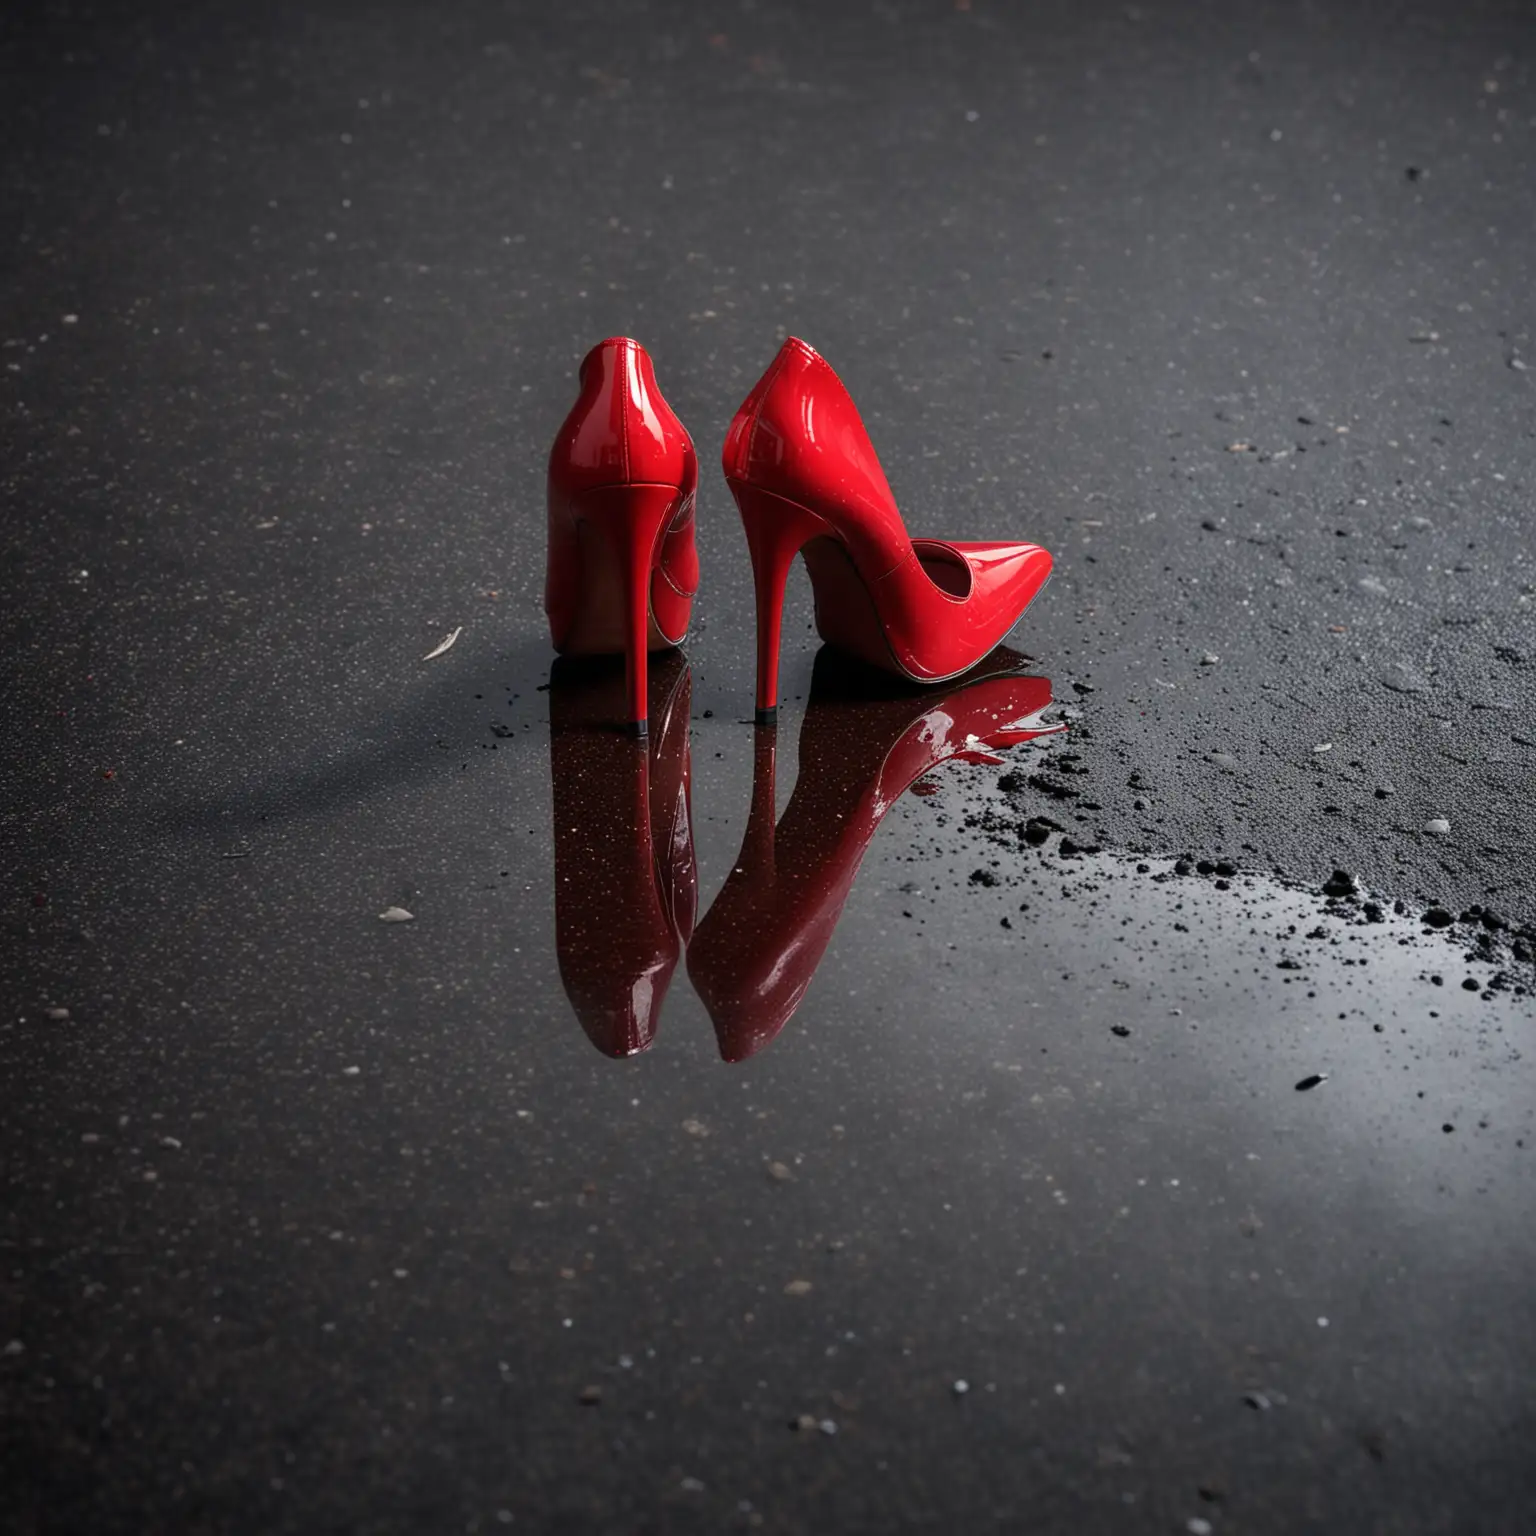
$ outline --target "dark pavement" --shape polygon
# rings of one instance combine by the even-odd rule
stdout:
[[[7,117],[0,322],[0,622],[10,681],[1,697],[0,1460],[8,1527],[23,1531],[898,1531],[1525,1532],[1536,1500],[1532,949],[1536,949],[1536,311],[1536,14],[1529,5],[930,4],[24,7],[0,18]],[[800,1011],[751,1059],[730,1064],[679,959],[653,1049],[624,1061],[594,1051],[561,984],[553,892],[592,862],[552,833],[550,658],[542,615],[544,455],[592,341],[635,334],[699,447],[702,588],[690,641],[693,827],[702,919],[738,860],[753,790],[751,574],[717,454],[728,419],[787,331],[806,337],[849,382],[915,533],[1034,538],[1057,553],[1054,579],[1015,637],[1069,729],[986,761],[946,762],[889,806]],[[777,800],[818,730],[808,587],[792,583]],[[838,814],[809,782],[790,857]]]

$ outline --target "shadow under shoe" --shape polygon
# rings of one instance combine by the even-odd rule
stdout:
[[[753,791],[748,824],[738,862],[694,935],[688,955],[688,974],[712,1017],[724,1060],[742,1061],[772,1042],[800,1005],[835,929],[868,844],[889,807],[915,780],[948,760],[1001,763],[992,751],[1064,729],[1039,718],[1052,701],[1050,680],[1023,672],[1028,659],[1001,646],[951,688],[919,690],[828,646],[818,653],[800,738],[798,778],[782,819],[775,824],[776,731],[760,726],[755,733]]]
[[[689,728],[692,677],[684,656],[674,651],[654,658],[648,683],[651,736],[636,740],[624,730],[625,668],[619,658],[559,658],[552,667],[549,694],[554,830],[556,948],[562,982],[584,1031],[600,1051],[617,1058],[647,1049],[655,1036],[665,995],[679,957],[693,930],[698,892],[691,827]]]

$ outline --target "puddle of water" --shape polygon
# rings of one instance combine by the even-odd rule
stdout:
[[[509,1418],[542,1436],[525,1467],[526,1508],[557,1509],[568,1488],[642,1525],[689,1481],[701,1524],[728,1529],[746,1498],[791,1530],[815,1526],[813,1480],[837,1478],[871,1529],[898,1529],[915,1508],[956,1529],[1038,1524],[1042,1502],[1090,1523],[1132,1500],[1161,1520],[1212,1478],[1280,1530],[1344,1507],[1386,1525],[1376,1465],[1386,1458],[1395,1509],[1461,1484],[1444,1464],[1517,1439],[1535,1363],[1532,1002],[1526,976],[1501,958],[1466,958],[1469,931],[1288,887],[1253,871],[1180,875],[1173,861],[1064,850],[1048,791],[1072,748],[976,750],[959,715],[929,694],[879,752],[839,731],[825,745],[786,707],[767,786],[762,735],[736,722],[742,680],[693,668],[691,731],[659,727],[648,747],[604,738],[559,690],[552,743],[530,678],[497,672],[407,719],[406,739],[265,787],[254,815],[233,799],[154,852],[83,843],[94,887],[60,859],[57,902],[29,955],[29,992],[73,1014],[5,1022],[16,1230],[50,1232],[47,1282],[30,1285],[16,1330],[40,1376],[88,1382],[104,1353],[136,1355],[142,1404],[180,1403],[192,1461],[238,1441],[261,1477],[301,1477],[271,1453],[318,1379],[379,1382],[401,1466],[415,1476],[452,1446],[451,1504],[466,1466],[505,1464]],[[701,932],[740,866],[753,883],[770,824],[774,875],[799,885],[721,927],[797,964],[794,1012],[745,1060],[722,1064],[717,1026],[684,973],[694,868]],[[38,1433],[57,1443],[91,1394],[47,1408]],[[186,1349],[253,1328],[185,1368]],[[969,1469],[935,1493],[926,1467]],[[789,1430],[806,1413],[838,1434]],[[217,857],[236,834],[250,857]],[[80,1306],[101,1285],[111,1311]],[[416,921],[377,922],[396,903]]]

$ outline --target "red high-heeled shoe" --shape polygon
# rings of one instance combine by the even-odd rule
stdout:
[[[1026,658],[1000,647],[953,689],[921,694],[828,647],[818,654],[800,737],[798,778],[782,819],[775,825],[776,730],[756,731],[751,809],[740,857],[689,944],[687,971],[715,1024],[721,1055],[738,1062],[762,1049],[781,1031],[800,1004],[830,941],[869,842],[889,807],[914,781],[947,760],[1002,763],[989,749],[1017,744],[1064,728],[1039,719],[1052,698],[1049,680],[1021,673]]]
[[[559,658],[552,669],[549,694],[554,830],[555,936],[561,979],[584,1031],[601,1052],[614,1058],[635,1054],[652,1044],[669,981],[693,928],[696,906],[696,876],[691,828],[689,737],[690,673],[681,653],[658,657],[648,679],[658,727],[646,743],[615,739],[613,720],[624,701],[624,676],[614,659]]]
[[[698,463],[691,439],[658,390],[651,360],[644,348],[629,338],[609,338],[592,349],[580,365],[580,396],[555,438],[548,465],[548,559],[545,604],[555,649],[565,655],[622,654],[626,657],[626,710],[637,736],[647,734],[647,653],[682,643],[699,577],[693,525]]]
[[[741,406],[724,441],[723,467],[743,520],[754,569],[758,621],[757,716],[760,725],[774,720],[784,586],[796,552],[803,552],[813,586],[819,634],[877,666],[919,682],[949,681],[975,665],[1013,628],[1045,584],[1053,558],[1038,545],[1016,542],[962,543],[910,538],[856,407],[831,366],[805,342],[791,336]]]

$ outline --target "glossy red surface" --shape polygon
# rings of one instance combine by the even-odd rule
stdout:
[[[613,724],[624,702],[624,674],[611,659],[560,658],[552,668],[550,688],[550,762],[553,793],[556,945],[562,982],[585,1032],[602,1053],[619,1058],[644,1050],[653,1041],[666,991],[695,918],[696,884],[690,809],[689,710],[692,684],[684,658],[676,651],[657,658],[649,674],[651,712],[657,726],[646,743],[622,738]]]
[[[817,625],[822,637],[885,669],[925,683],[954,678],[978,662],[1007,634],[1039,592],[1051,571],[1052,557],[1039,545],[1015,541],[962,543],[910,537],[856,407],[831,366],[805,342],[791,336],[736,414],[724,444],[722,464],[743,517],[757,580],[759,627],[757,706],[763,712],[776,706],[779,618],[785,577],[796,553],[803,550],[816,594]]]
[[[782,819],[775,820],[776,732],[760,728],[755,741],[753,794],[748,826],[737,863],[695,934],[688,953],[688,973],[713,1019],[722,1056],[730,1062],[748,1058],[773,1040],[796,1011],[826,951],[870,840],[892,804],[916,780],[946,761],[1001,762],[992,751],[1061,730],[1039,718],[1052,699],[1049,679],[1023,673],[1026,658],[1000,647],[964,680],[937,692],[919,692],[881,677],[830,647],[818,654],[800,739],[798,779]]]
[[[553,644],[564,655],[624,654],[628,661],[627,718],[645,721],[647,652],[679,644],[687,629],[699,573],[693,525],[698,463],[690,437],[659,392],[650,355],[634,340],[610,337],[593,348],[580,367],[580,395],[555,438],[548,463],[548,556],[545,603]]]

